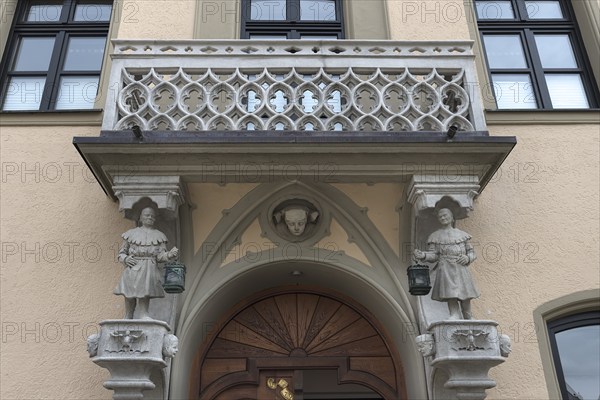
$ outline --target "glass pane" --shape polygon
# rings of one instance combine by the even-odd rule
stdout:
[[[506,68],[512,69],[517,68],[526,68],[527,66],[521,40],[519,35],[485,35],[484,40],[485,48],[488,60],[489,67],[493,69]]]
[[[71,37],[69,40],[66,58],[63,69],[69,71],[80,71],[84,70],[91,71],[100,70],[102,63],[106,37]]]
[[[587,400],[597,400],[600,396],[600,325],[583,326],[558,333],[555,335],[561,364],[567,388],[573,395],[577,394],[581,397],[572,397]]]
[[[247,110],[248,112],[252,112],[256,111],[257,106],[260,104],[260,100],[256,97],[256,92],[252,90],[249,90],[248,93],[247,106]]]
[[[581,78],[578,74],[546,74],[545,76],[552,103],[553,108],[589,108],[589,104],[587,98]]]
[[[335,90],[331,92],[331,96],[330,97],[327,101],[327,103],[332,111],[335,113],[341,113],[342,107],[341,91]]]
[[[577,64],[568,35],[535,35],[535,39],[543,68],[577,68]]]
[[[13,71],[47,71],[48,69],[54,45],[55,37],[22,37],[20,40],[18,49],[15,58],[13,66]]]
[[[510,1],[477,1],[475,5],[478,19],[483,20],[495,20],[514,19],[514,12]]]
[[[251,0],[250,6],[251,8],[251,20],[286,20],[286,0]]]
[[[44,88],[46,77],[12,77],[8,85],[2,110],[10,111],[15,110],[38,110],[39,108]]]
[[[529,74],[493,74],[492,77],[497,105],[499,109],[533,109],[537,108],[537,104],[533,90]]]
[[[304,40],[337,40],[339,36],[335,35],[322,35],[318,36],[314,35],[301,35],[301,39]]]
[[[29,8],[26,19],[27,22],[56,22],[60,20],[62,9],[62,2],[58,4],[32,4]]]
[[[74,17],[74,21],[83,22],[106,22],[110,21],[112,6],[111,4],[78,4],[76,7]]]
[[[305,90],[302,94],[302,96],[300,99],[301,106],[303,107],[303,111],[306,113],[312,113],[316,108],[318,104],[318,99],[317,94],[316,94],[309,90]]]
[[[287,39],[287,36],[285,35],[256,35],[252,34],[254,35],[250,35],[250,39],[263,40],[283,40]]]
[[[300,0],[300,20],[321,21],[335,21],[336,19],[335,0]]]
[[[563,15],[560,6],[559,1],[525,1],[526,10],[530,19],[562,19]]]
[[[60,86],[57,100],[55,108],[58,110],[71,109],[93,109],[98,89],[98,85],[99,77],[95,76],[70,76],[68,77],[63,77],[60,82]]]

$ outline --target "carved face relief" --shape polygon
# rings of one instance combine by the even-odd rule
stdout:
[[[435,341],[433,336],[429,334],[424,334],[416,337],[416,343],[418,351],[425,357],[431,356],[435,354]]]
[[[447,225],[452,223],[454,219],[453,216],[452,211],[446,208],[444,208],[439,210],[437,215],[438,217],[438,221],[443,225]]]
[[[290,199],[284,201],[269,211],[270,226],[280,238],[292,242],[302,242],[312,237],[319,228],[320,224],[319,218],[321,214],[317,207],[313,204],[303,199]]]
[[[98,345],[100,337],[100,335],[98,334],[91,334],[87,339],[87,350],[89,354],[90,357],[94,357],[97,355],[98,351]]]
[[[508,357],[512,350],[511,345],[511,340],[509,336],[503,333],[500,337],[500,351],[502,356],[504,357]]]
[[[140,222],[145,226],[153,226],[156,218],[156,214],[153,208],[148,207],[144,209],[143,209],[140,216]]]
[[[283,211],[284,219],[290,233],[295,236],[299,236],[303,234],[306,227],[307,219],[308,215],[308,211],[298,208],[294,208]]]
[[[170,334],[166,334],[163,340],[163,356],[169,358],[173,358],[176,354],[178,351],[178,338],[174,335]]]

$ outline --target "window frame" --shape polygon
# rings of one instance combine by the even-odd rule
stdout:
[[[251,20],[251,0],[242,0],[241,25],[240,39],[250,39],[250,35],[263,35],[267,36],[272,35],[285,35],[287,39],[301,39],[302,35],[310,36],[335,35],[339,39],[345,39],[345,34],[343,9],[342,0],[334,0],[336,20],[332,21],[300,20],[300,0],[286,0],[286,20]]]
[[[584,43],[575,18],[575,13],[569,2],[562,0],[557,0],[559,4],[563,15],[563,19],[530,19],[524,0],[505,0],[511,3],[515,19],[479,19],[476,4],[486,0],[475,0],[473,13],[476,19],[479,35],[489,81],[494,94],[494,102],[498,111],[519,111],[552,110],[562,111],[575,110],[585,110],[598,108],[600,97],[589,60],[585,51]],[[497,74],[508,74],[510,73],[528,74],[531,78],[532,90],[536,98],[536,107],[527,109],[515,108],[498,108],[492,75]],[[490,68],[484,37],[495,35],[520,35],[527,67],[520,69],[508,69]],[[567,73],[580,75],[588,106],[588,108],[553,108],[548,85],[544,76],[546,73],[553,74]],[[577,66],[573,68],[543,68],[540,56],[535,41],[535,34],[566,34],[569,38]]]
[[[564,316],[547,321],[547,327],[551,353],[558,381],[560,393],[563,399],[567,400],[570,398],[567,388],[556,338],[556,334],[568,330],[581,327],[596,325],[600,325],[600,311],[590,311]]]
[[[93,76],[98,78],[98,90],[95,97],[99,95],[103,61],[98,70],[65,70],[64,65],[68,51],[68,45],[70,37],[105,37],[105,43],[102,57],[104,61],[109,42],[109,33],[112,16],[114,12],[114,1],[110,0],[63,0],[61,14],[58,21],[26,21],[27,15],[31,5],[52,3],[61,4],[60,1],[51,1],[27,0],[18,2],[11,29],[0,65],[0,113],[89,111],[94,109],[93,105],[91,108],[56,109],[61,78],[65,76]],[[55,39],[47,71],[14,71],[12,66],[23,37],[54,37]],[[13,76],[33,76],[46,78],[41,95],[40,104],[37,109],[9,110],[3,109],[9,84]],[[77,4],[111,4],[111,14],[107,21],[74,21]]]

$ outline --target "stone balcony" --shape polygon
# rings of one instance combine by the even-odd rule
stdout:
[[[445,132],[453,126],[460,131],[485,131],[486,127],[477,82],[471,41],[419,42],[334,40],[324,41],[290,40],[286,41],[229,40],[207,41],[193,40],[181,41],[115,40],[110,83],[103,123],[103,131],[127,130],[136,125],[145,131],[298,131]]]

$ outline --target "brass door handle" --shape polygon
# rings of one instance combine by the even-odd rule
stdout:
[[[288,389],[289,383],[285,379],[281,378],[276,382],[276,378],[268,378],[266,384],[267,382],[267,387],[273,390],[281,389],[279,393],[285,400],[293,400],[294,398],[293,393]]]

